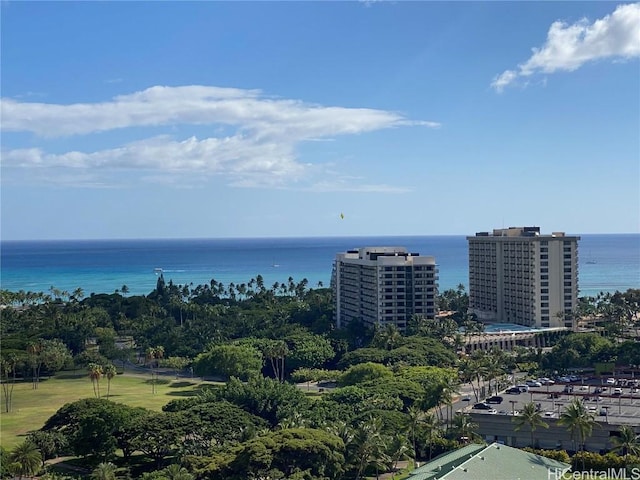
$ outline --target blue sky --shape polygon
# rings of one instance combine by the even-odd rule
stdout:
[[[617,233],[640,232],[640,3],[596,2],[3,2],[1,8],[2,239],[149,238],[471,234],[504,226],[539,225],[543,232]]]

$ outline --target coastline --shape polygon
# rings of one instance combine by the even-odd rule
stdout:
[[[126,284],[130,295],[147,295],[154,289],[157,281],[156,269],[162,269],[166,281],[195,286],[215,280],[219,282],[241,284],[261,274],[266,285],[285,282],[291,277],[297,282],[306,277],[310,288],[329,287],[333,260],[338,252],[364,245],[401,245],[421,255],[435,255],[439,270],[439,290],[443,291],[461,284],[468,287],[468,264],[466,236],[441,236],[320,237],[286,238],[109,240],[1,241],[0,288],[15,291],[49,292],[51,287],[69,291],[82,288],[86,296],[92,293],[112,293]],[[580,236],[579,277],[580,296],[594,296],[600,292],[625,291],[629,288],[640,288],[640,234],[596,234]]]

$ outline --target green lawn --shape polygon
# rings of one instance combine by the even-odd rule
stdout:
[[[5,413],[4,396],[0,407],[0,445],[9,450],[22,441],[28,432],[42,427],[47,419],[65,404],[84,398],[94,397],[93,386],[85,372],[62,372],[54,377],[42,379],[37,390],[32,389],[32,382],[16,383],[13,392],[13,412]],[[201,382],[196,379],[183,379],[175,380],[171,377],[160,378],[156,386],[156,393],[152,395],[152,388],[149,375],[126,373],[112,379],[109,399],[115,402],[119,402],[133,406],[139,406],[158,411],[172,399],[195,395],[202,384],[211,384],[211,382]],[[100,382],[101,397],[106,398],[107,381],[104,377]]]

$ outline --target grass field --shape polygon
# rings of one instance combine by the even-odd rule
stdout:
[[[0,445],[7,449],[11,449],[23,440],[27,432],[41,428],[49,417],[65,404],[81,399],[94,397],[93,385],[85,372],[62,372],[54,377],[42,379],[35,391],[30,381],[16,383],[13,392],[13,407],[11,413],[5,413],[4,396],[0,407]],[[195,395],[203,384],[212,384],[212,382],[201,382],[196,379],[183,379],[175,380],[170,377],[161,377],[156,384],[156,393],[152,394],[151,376],[142,374],[127,373],[118,375],[112,379],[109,399],[113,401],[158,411],[167,403],[173,399]],[[104,377],[100,382],[101,397],[106,399],[107,381]]]

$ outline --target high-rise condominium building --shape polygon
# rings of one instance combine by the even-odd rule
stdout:
[[[561,232],[555,232],[549,235],[541,235],[539,227],[511,227],[504,229],[494,229],[493,233],[483,232],[467,237],[469,249],[469,311],[477,315],[479,320],[521,324],[533,327],[573,327],[573,313],[577,307],[578,284],[578,236],[568,236]]]
[[[336,310],[336,324],[338,328],[346,326],[349,322],[360,320],[367,325],[383,327],[390,324],[394,325],[401,331],[405,331],[408,322],[413,314],[419,314],[428,319],[435,319],[437,287],[437,268],[434,257],[410,253],[404,247],[365,247],[337,254],[334,263],[332,278]]]

